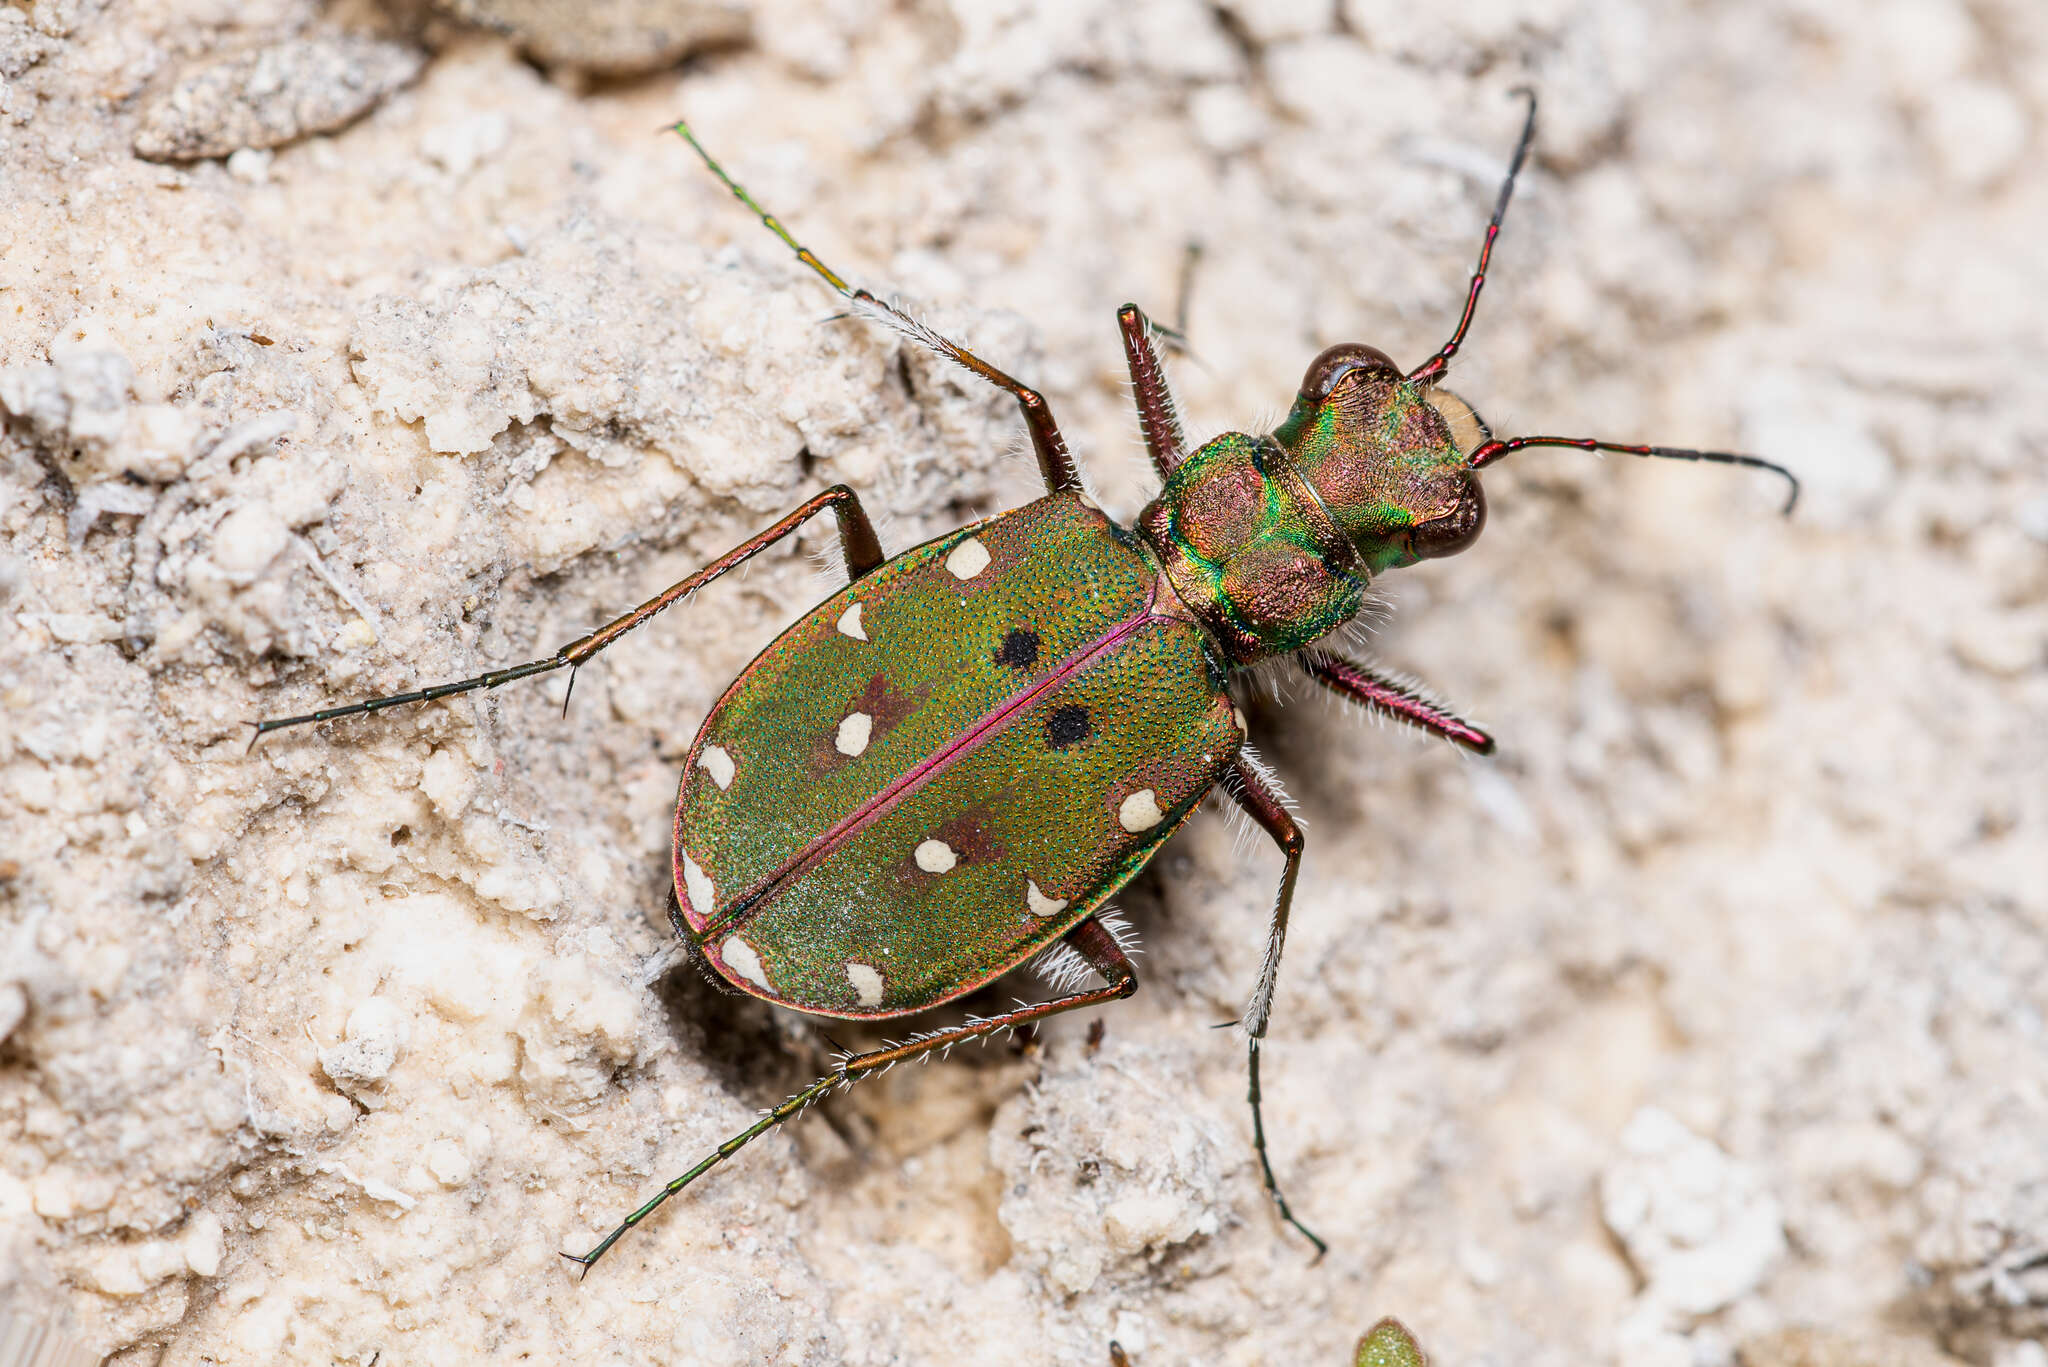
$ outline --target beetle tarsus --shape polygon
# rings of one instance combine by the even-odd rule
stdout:
[[[1249,1040],[1248,1065],[1249,1080],[1248,1097],[1254,1118],[1254,1147],[1260,1164],[1264,1188],[1281,1218],[1309,1241],[1316,1250],[1311,1266],[1319,1262],[1328,1251],[1328,1244],[1295,1216],[1280,1189],[1269,1159],[1263,1126],[1259,1072],[1259,1038]]]

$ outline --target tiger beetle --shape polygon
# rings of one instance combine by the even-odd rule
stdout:
[[[1363,1335],[1355,1347],[1353,1367],[1428,1367],[1428,1360],[1411,1334],[1398,1320],[1386,1316]],[[1119,1343],[1113,1340],[1109,1345],[1110,1367],[1132,1367],[1129,1357]]]
[[[1797,483],[1785,468],[1751,456],[1548,436],[1500,439],[1439,384],[1466,337],[1513,187],[1535,134],[1536,97],[1521,89],[1529,107],[1453,334],[1426,362],[1404,373],[1383,351],[1351,342],[1314,358],[1284,423],[1265,436],[1230,432],[1188,451],[1147,316],[1128,303],[1117,314],[1145,447],[1164,487],[1127,528],[1093,501],[1044,396],[833,271],[734,181],[680,121],[674,127],[715,177],[860,316],[892,328],[1015,398],[1025,421],[1047,496],[887,558],[857,493],[837,484],[631,612],[543,658],[468,679],[258,724],[257,734],[501,685],[587,662],[622,636],[830,510],[851,581],[765,648],[709,711],[686,757],[673,831],[674,925],[684,944],[731,989],[811,1015],[868,1021],[910,1016],[963,996],[1029,960],[1041,960],[1056,996],[854,1054],[720,1145],[574,1261],[586,1269],[672,1195],[830,1092],[902,1062],[1136,992],[1127,939],[1105,906],[1218,786],[1285,855],[1261,966],[1245,1014],[1253,1149],[1275,1210],[1322,1254],[1327,1246],[1291,1212],[1274,1177],[1261,1110],[1259,1068],[1305,839],[1247,738],[1248,720],[1232,693],[1250,667],[1282,655],[1337,696],[1485,755],[1493,739],[1405,684],[1317,644],[1360,611],[1373,576],[1470,547],[1485,523],[1478,471],[1523,448],[1554,446],[1755,467]],[[1452,428],[1470,420],[1481,440],[1462,450]]]

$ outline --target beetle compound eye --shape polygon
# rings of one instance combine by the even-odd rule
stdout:
[[[1485,501],[1478,480],[1468,475],[1465,486],[1455,507],[1448,513],[1415,526],[1410,532],[1410,546],[1418,559],[1439,558],[1455,554],[1466,549],[1477,539],[1485,524]]]
[[[1374,377],[1393,380],[1400,378],[1400,371],[1391,358],[1377,349],[1363,344],[1347,343],[1331,347],[1318,355],[1307,370],[1301,389],[1302,396],[1317,401],[1325,400],[1337,386],[1348,378],[1359,379]]]

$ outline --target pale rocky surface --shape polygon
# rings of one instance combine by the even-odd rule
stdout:
[[[1373,1318],[1398,1313],[1445,1367],[1643,1362],[2041,1365],[2048,1269],[2048,267],[2048,14],[2031,0],[1426,6],[776,3],[753,6],[749,41],[633,82],[551,83],[503,40],[368,3],[0,3],[0,1291],[124,1363],[1099,1363],[1111,1335],[1153,1364],[1339,1362]],[[1146,499],[1111,312],[1126,297],[1170,315],[1183,242],[1201,239],[1182,407],[1200,434],[1271,418],[1319,346],[1358,338],[1415,361],[1446,335],[1528,82],[1545,95],[1543,133],[1455,384],[1497,427],[1754,449],[1797,467],[1808,495],[1789,522],[1762,476],[1530,451],[1488,474],[1492,525],[1467,555],[1390,577],[1374,648],[1497,731],[1501,754],[1470,761],[1303,699],[1257,702],[1253,729],[1292,783],[1311,841],[1265,1078],[1276,1160],[1296,1205],[1334,1244],[1313,1267],[1258,1193],[1232,1018],[1250,987],[1278,857],[1198,820],[1124,901],[1147,947],[1135,1000],[1040,1036],[889,1074],[754,1147],[639,1230],[580,1286],[560,1261],[829,1058],[810,1024],[721,998],[687,969],[664,974],[666,837],[680,755],[725,680],[819,593],[825,526],[664,617],[584,670],[565,718],[562,679],[276,738],[250,755],[243,723],[539,656],[670,583],[828,482],[860,487],[894,549],[1031,496],[1012,406],[868,326],[826,320],[835,302],[658,127],[685,113],[749,186],[848,276],[895,292],[1044,389],[1114,511]],[[420,41],[425,70],[343,130],[175,167],[134,157],[146,113],[186,70],[341,34]]]

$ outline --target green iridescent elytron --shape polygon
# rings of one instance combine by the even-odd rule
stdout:
[[[1227,433],[1187,453],[1147,319],[1130,304],[1118,316],[1145,443],[1164,488],[1127,528],[1091,501],[1044,397],[864,290],[853,289],[756,204],[679,123],[675,128],[726,186],[862,316],[892,327],[1016,397],[1024,414],[1048,496],[887,559],[855,492],[837,485],[630,613],[544,659],[429,688],[260,724],[257,733],[481,689],[585,662],[620,636],[828,510],[836,516],[850,582],[765,649],[709,712],[686,760],[674,831],[677,933],[726,984],[758,998],[818,1016],[875,1019],[912,1015],[964,994],[1035,958],[1059,989],[1055,998],[853,1056],[717,1148],[575,1261],[587,1267],[672,1194],[830,1091],[903,1061],[1136,991],[1137,980],[1105,904],[1218,786],[1286,855],[1263,961],[1245,1017],[1254,1150],[1278,1213],[1322,1250],[1282,1199],[1269,1162],[1260,1105],[1259,1067],[1304,839],[1249,747],[1234,680],[1251,665],[1288,655],[1314,680],[1366,707],[1485,754],[1491,738],[1405,687],[1315,644],[1359,611],[1373,575],[1470,546],[1485,522],[1477,469],[1521,447],[1555,445],[1753,466],[1791,475],[1756,457],[1549,437],[1496,440],[1470,407],[1437,387],[1468,328],[1515,178],[1534,136],[1534,96],[1451,341],[1405,375],[1384,353],[1355,343],[1330,347],[1311,363],[1287,421],[1267,436]]]

